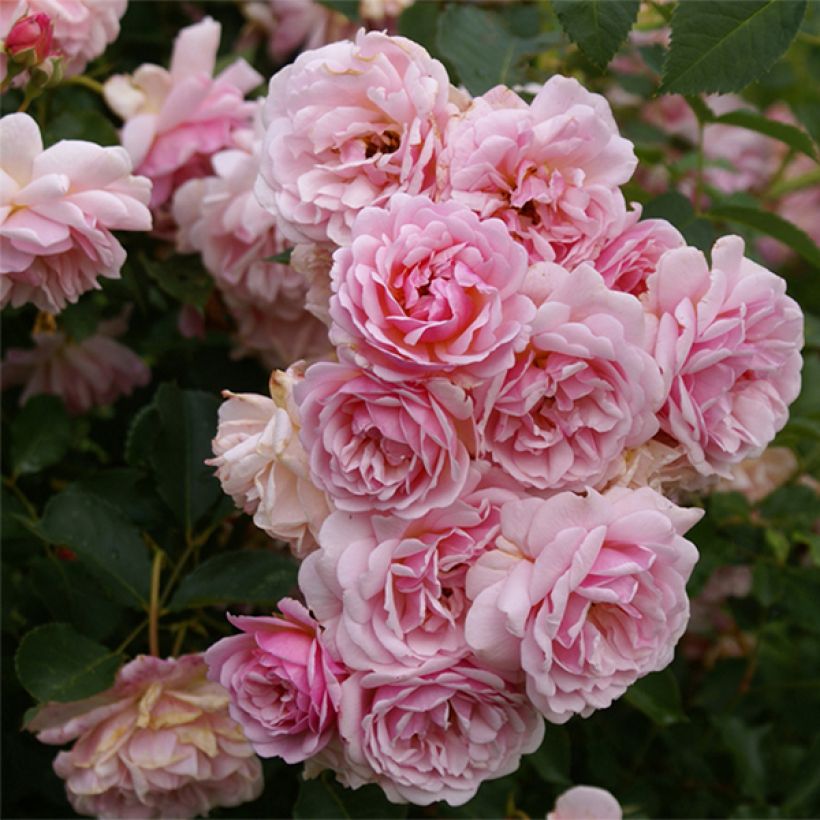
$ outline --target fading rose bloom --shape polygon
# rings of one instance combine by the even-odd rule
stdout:
[[[30,302],[42,310],[57,313],[87,290],[99,288],[98,277],[118,278],[127,254],[111,231],[118,230],[149,231],[152,219],[147,207],[151,186],[145,177],[132,176],[130,159],[121,147],[104,147],[80,140],[63,140],[44,150],[38,124],[26,114],[18,113],[0,119],[0,170],[4,182],[0,196],[0,306],[18,306]]]
[[[682,509],[648,488],[633,490],[614,488],[603,496],[590,489],[586,497],[564,492],[547,499],[528,499],[506,503],[501,510],[501,530],[495,549],[482,555],[467,574],[467,594],[473,602],[466,620],[466,641],[485,662],[498,669],[525,672],[527,695],[549,721],[564,724],[574,713],[586,717],[597,709],[606,708],[638,678],[666,667],[672,660],[675,645],[684,631],[690,611],[685,587],[698,556],[695,546],[682,536],[703,514],[702,510]]]
[[[325,518],[330,514],[332,506],[325,494],[313,484],[309,476],[307,457],[298,438],[299,425],[298,415],[291,396],[293,383],[302,376],[291,370],[285,373],[278,371],[271,376],[271,398],[259,395],[223,393],[226,400],[220,407],[218,428],[212,446],[215,457],[205,463],[217,468],[216,473],[224,492],[232,497],[236,505],[253,517],[255,525],[272,537],[289,541],[296,555],[301,557],[316,547],[316,537]]]
[[[204,656],[209,668],[209,677],[226,688],[230,695],[230,714],[239,724],[256,752],[263,757],[279,756],[289,763],[301,762],[321,751],[336,734],[336,717],[341,694],[340,683],[347,676],[344,667],[335,660],[324,647],[319,626],[304,606],[293,599],[285,598],[278,605],[281,615],[258,617],[227,616],[230,622],[244,633],[222,639],[208,649]]]
[[[446,508],[434,510],[411,522],[389,516],[337,512],[327,519],[319,537],[320,549],[301,563],[299,583],[308,605],[326,630],[325,638],[348,668],[388,672],[414,669],[439,656],[460,657],[470,652],[464,640],[463,627],[468,604],[464,588],[467,569],[492,543],[499,528],[500,504],[519,497],[516,485],[499,471],[484,466],[473,468],[459,498]]]
[[[349,346],[356,363],[385,379],[400,380],[446,374],[467,384],[498,375],[512,365],[515,352],[523,348],[534,311],[531,301],[519,293],[527,272],[526,255],[499,220],[480,221],[468,208],[453,202],[433,203],[425,196],[412,197],[396,194],[386,208],[365,208],[353,222],[351,246],[336,251],[332,270],[331,339],[336,345]]]
[[[730,477],[718,481],[715,490],[722,492],[741,492],[752,504],[762,500],[788,481],[798,470],[798,461],[793,451],[785,447],[768,447],[759,457],[744,460],[732,467]]]
[[[656,273],[649,277],[645,305],[656,318],[655,355],[669,387],[668,398],[659,415],[662,430],[685,447],[692,465],[705,476],[715,473],[728,478],[732,465],[760,454],[788,419],[788,405],[799,395],[804,316],[796,302],[786,295],[785,280],[743,256],[744,241],[734,235],[720,238],[713,247],[711,272],[702,253],[691,247],[670,251],[661,259]]]
[[[617,469],[607,483],[606,487],[620,486],[635,489],[647,486],[675,502],[679,496],[689,493],[708,493],[714,489],[715,479],[701,475],[691,464],[683,447],[674,442],[660,440],[667,437],[662,434],[635,448],[625,450],[619,460]]]
[[[308,243],[297,244],[293,249],[290,260],[290,266],[305,279],[308,285],[308,289],[305,295],[305,309],[329,327],[331,323],[330,310],[330,301],[332,293],[330,273],[332,265],[333,246]]]
[[[304,281],[292,272],[283,283],[284,287],[273,304],[258,303],[237,299],[231,294],[223,293],[223,300],[236,323],[235,346],[232,352],[233,357],[254,356],[270,369],[281,367],[284,363],[302,359],[310,361],[329,358],[333,349],[329,341],[327,326],[304,308],[305,296]]]
[[[468,450],[459,437],[458,422],[467,424],[470,408],[463,392],[449,383],[432,381],[426,385],[387,383],[366,372],[345,363],[319,362],[308,368],[304,381],[296,385],[294,392],[301,419],[300,437],[308,455],[312,480],[332,497],[337,508],[351,512],[385,511],[404,519],[416,518],[435,508],[447,507],[458,498],[467,481],[470,462]]]
[[[27,726],[43,743],[62,744],[77,739],[70,750],[58,752],[53,769],[64,780],[69,801],[77,814],[116,818],[187,818],[207,814],[212,808],[234,806],[256,799],[264,788],[261,765],[241,729],[228,714],[229,695],[220,685],[206,680],[206,666],[200,655],[187,655],[173,660],[140,655],[119,670],[113,688],[80,702],[46,704]]]
[[[538,489],[579,489],[605,480],[614,473],[624,448],[638,446],[656,434],[658,424],[655,415],[663,400],[663,384],[656,364],[644,348],[644,317],[640,302],[631,295],[609,290],[597,272],[585,264],[571,274],[557,265],[545,264],[531,267],[525,291],[538,305],[529,346],[519,355],[512,369],[475,390],[482,451],[520,482]]]
[[[272,78],[265,110],[266,136],[256,193],[263,205],[276,215],[281,232],[291,241],[348,244],[354,216],[364,207],[386,205],[396,193],[433,193],[436,185],[436,165],[447,120],[455,109],[448,101],[450,86],[445,68],[420,46],[404,38],[360,30],[354,42],[344,41],[304,53]]]
[[[127,0],[26,0],[30,13],[44,13],[52,20],[54,35],[54,47],[63,57],[62,63],[64,75],[69,76],[82,73],[88,63],[101,55],[120,33],[120,20],[127,9]]]
[[[240,9],[245,16],[268,36],[268,52],[276,63],[283,63],[298,49],[305,51],[316,49],[326,44],[355,35],[355,25],[344,16],[313,0],[267,0],[267,2],[252,2],[243,4]]]
[[[552,811],[547,814],[546,820],[622,820],[622,811],[620,805],[613,795],[604,789],[588,786],[576,786],[560,794]]]
[[[110,404],[123,395],[130,395],[135,388],[149,384],[150,370],[141,358],[114,338],[125,331],[125,324],[121,319],[101,323],[95,334],[78,342],[73,341],[62,332],[36,332],[31,335],[35,346],[29,349],[13,348],[6,351],[2,364],[2,389],[17,385],[25,385],[19,401],[22,406],[33,395],[45,394],[59,396],[71,413],[82,414],[94,407]]]
[[[522,754],[532,752],[540,745],[544,734],[544,723],[523,695],[507,680],[468,659],[400,676],[389,673],[355,673],[343,683],[339,722],[340,733],[346,744],[344,769],[338,773],[342,781],[354,788],[369,782],[377,783],[391,802],[428,805],[441,799],[453,806],[464,804],[473,797],[482,782],[512,773],[518,768]]]
[[[651,219],[643,221],[636,221],[607,243],[595,260],[594,267],[600,274],[609,288],[639,296],[646,290],[646,278],[654,272],[662,255],[668,250],[685,246],[685,240],[678,230],[664,219]],[[636,220],[641,212],[632,212]]]
[[[137,170],[154,181],[151,208],[162,206],[184,181],[210,174],[210,156],[231,144],[234,130],[250,126],[256,105],[244,100],[244,95],[262,82],[262,77],[241,57],[213,78],[221,31],[221,25],[208,17],[200,22],[181,30],[175,41],[169,70],[150,64],[141,65],[132,75],[115,75],[104,83],[104,97],[110,108],[124,120],[121,139]]]
[[[619,187],[631,177],[637,164],[632,144],[620,136],[606,99],[585,89],[574,79],[555,75],[542,88],[529,105],[511,90],[500,85],[475,100],[465,114],[450,121],[441,167],[444,195],[468,206],[483,218],[497,217],[503,220],[515,238],[524,245],[532,262],[554,261],[570,268],[595,259],[602,247],[625,227],[626,206]]]

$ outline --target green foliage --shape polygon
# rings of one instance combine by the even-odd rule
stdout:
[[[406,816],[408,807],[390,803],[378,787],[370,785],[354,790],[342,787],[333,779],[329,772],[325,772],[322,776],[302,783],[292,816],[298,820],[306,820],[310,818],[328,818],[334,820],[338,818],[401,818]]]
[[[680,693],[677,682],[673,674],[667,669],[642,678],[629,688],[624,696],[625,701],[643,713],[654,722],[661,726],[667,726],[687,719],[682,709]]]
[[[687,242],[705,252],[710,251],[716,237],[714,230],[707,220],[697,216],[690,199],[677,192],[670,191],[651,200],[645,205],[642,215],[642,219],[653,219],[662,218],[670,222],[680,230]]]
[[[258,605],[272,605],[295,588],[297,565],[289,556],[267,551],[242,551],[217,555],[203,563],[183,580],[169,605],[171,611],[194,607],[241,602]]]
[[[53,396],[39,395],[31,398],[14,420],[11,430],[13,474],[20,475],[39,472],[57,462],[64,456],[71,444],[72,428],[71,422],[61,401]]]
[[[67,624],[55,623],[40,626],[27,633],[21,642],[15,657],[15,670],[20,682],[32,696],[41,701],[72,701],[87,697],[111,685],[115,674],[123,660],[121,655],[86,637]]]
[[[141,262],[147,273],[159,286],[164,292],[180,302],[202,308],[207,302],[213,290],[213,280],[204,267],[199,257],[192,255],[184,256],[174,255],[162,261],[148,259],[143,256]]]
[[[639,0],[553,0],[552,5],[564,30],[590,60],[600,68],[604,68],[610,61],[619,47],[625,40],[637,17],[640,4]]]
[[[664,67],[662,91],[688,94],[739,91],[767,71],[784,52],[796,34],[806,9],[806,0],[711,0],[707,4],[686,0],[677,4],[671,21],[672,41]]]

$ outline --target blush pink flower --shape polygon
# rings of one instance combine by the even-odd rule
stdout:
[[[606,242],[623,229],[627,209],[619,187],[630,178],[637,164],[631,142],[620,137],[607,100],[584,89],[576,80],[558,75],[551,77],[528,106],[516,93],[500,85],[475,100],[465,114],[452,120],[446,136],[446,146],[441,164],[444,195],[466,204],[483,218],[497,217],[503,220],[515,238],[525,246],[531,261],[554,261],[570,268],[595,258]]]
[[[689,606],[685,587],[698,556],[695,546],[682,536],[702,515],[702,510],[684,510],[648,488],[637,490],[616,488],[601,496],[591,489],[585,497],[564,492],[547,499],[528,499],[506,503],[501,510],[501,531],[494,550],[483,554],[467,575],[467,593],[473,602],[466,620],[466,641],[486,663],[504,670],[525,672],[528,698],[550,722],[563,723],[576,713],[586,717],[597,709],[606,708],[638,678],[668,666],[688,620]]]
[[[609,290],[599,274],[587,264],[570,273],[554,264],[542,264],[531,268],[525,291],[538,305],[529,346],[520,354],[510,370],[475,390],[482,450],[520,483],[539,489],[578,489],[607,480],[617,469],[618,460],[625,448],[638,446],[653,436],[659,427],[655,415],[663,400],[663,384],[657,366],[644,347],[644,315],[640,302],[631,295]]]
[[[376,32],[358,32],[355,42],[343,41],[304,53],[271,79],[265,111],[266,134],[257,194],[262,204],[275,214],[282,232],[291,241],[349,243],[353,218],[364,207],[386,205],[398,191],[413,194],[433,192],[436,185],[436,165],[447,120],[455,109],[448,101],[450,86],[445,68],[420,46],[407,39]]]
[[[231,145],[233,130],[250,126],[256,105],[244,100],[244,95],[262,82],[262,78],[244,59],[238,59],[218,75],[213,77],[222,26],[208,17],[200,22],[183,29],[176,38],[169,70],[150,64],[141,65],[132,75],[115,75],[104,84],[104,95],[108,105],[125,121],[120,138],[139,173],[148,176],[154,183],[151,205],[154,209],[164,204],[184,181],[209,174],[211,154]]]
[[[218,684],[206,680],[206,666],[200,655],[187,655],[173,660],[140,655],[119,670],[113,688],[85,700],[71,703],[51,703],[42,708],[28,726],[43,743],[60,744],[76,740],[70,750],[58,752],[53,769],[65,782],[68,799],[77,814],[116,818],[187,818],[206,814],[213,808],[235,806],[257,798],[263,790],[262,767],[238,724],[228,715],[229,694]]]
[[[391,802],[425,805],[441,800],[451,805],[462,805],[474,796],[481,783],[516,771],[522,755],[533,751],[540,745],[544,732],[543,720],[511,682],[467,659],[398,677],[395,673],[355,673],[343,683],[339,720],[340,733],[345,743],[345,766],[338,776],[353,789],[369,781],[379,784]]]
[[[335,295],[331,298],[332,342],[352,349],[352,356],[360,366],[373,369],[382,379],[399,380],[448,374],[469,382],[494,376],[512,366],[515,351],[524,347],[534,310],[531,301],[519,293],[527,271],[526,255],[499,220],[480,221],[469,209],[456,203],[432,203],[426,196],[395,195],[386,209],[370,208],[363,210],[354,222],[350,247],[336,251],[330,281]]]
[[[700,473],[728,476],[732,465],[760,454],[788,419],[788,405],[799,393],[804,316],[796,302],[786,295],[785,280],[743,256],[744,242],[737,236],[719,238],[713,247],[711,272],[702,253],[691,247],[670,251],[661,259],[656,273],[650,276],[644,303],[657,320],[655,355],[669,387],[668,397],[659,415],[662,430],[686,448],[691,463]]]
[[[330,301],[332,294],[330,273],[332,266],[332,246],[309,243],[302,243],[295,246],[291,252],[290,264],[293,269],[303,277],[309,288],[305,296],[305,309],[329,327],[331,323],[330,312]]]
[[[300,762],[320,752],[336,734],[336,717],[341,694],[341,683],[347,672],[328,652],[323,644],[319,625],[301,603],[285,597],[278,604],[281,615],[258,617],[227,616],[229,621],[244,633],[222,639],[208,649],[205,656],[210,678],[221,683],[230,694],[230,714],[242,727],[254,750],[262,757],[280,756],[288,763]]]
[[[730,477],[719,481],[715,489],[722,492],[741,492],[752,504],[761,501],[792,478],[798,472],[799,464],[793,451],[786,447],[768,447],[760,456],[744,460],[732,467]]]
[[[116,40],[120,31],[120,20],[127,9],[127,0],[26,0],[30,13],[42,13],[48,15],[53,25],[55,47],[63,57],[62,63],[64,74],[68,76],[82,73],[87,63],[101,55],[109,44]]]
[[[306,454],[300,442],[298,417],[291,394],[294,381],[301,376],[291,370],[285,373],[276,370],[271,377],[271,398],[262,395],[224,393],[226,400],[220,407],[218,429],[212,445],[215,458],[206,462],[215,468],[224,492],[232,497],[236,505],[252,516],[256,525],[272,537],[288,541],[296,555],[301,557],[315,548],[317,535],[322,524],[331,511],[331,504],[324,492],[317,488],[310,479]]]
[[[639,296],[646,290],[646,279],[656,270],[659,260],[667,250],[683,247],[686,243],[678,230],[664,219],[651,219],[643,221],[635,221],[605,245],[594,262],[594,267],[600,274],[609,288]],[[635,219],[640,215],[636,212]]]
[[[130,395],[135,388],[149,384],[150,370],[141,357],[113,338],[125,332],[125,323],[120,319],[100,324],[95,334],[78,342],[73,341],[61,332],[34,332],[32,338],[35,346],[29,349],[13,348],[7,350],[2,363],[2,389],[17,385],[24,385],[19,402],[23,404],[32,396],[42,394],[59,396],[71,413],[82,414],[94,407],[110,404],[123,395]]]
[[[560,794],[552,811],[547,814],[546,820],[622,820],[622,811],[620,805],[613,795],[604,789],[588,786],[576,786]]]
[[[320,549],[302,563],[299,582],[307,603],[326,631],[326,639],[347,667],[363,671],[375,670],[386,672],[414,669],[439,656],[460,657],[470,652],[464,640],[463,627],[467,604],[464,586],[467,570],[483,551],[490,547],[499,528],[500,504],[519,497],[513,483],[497,470],[474,468],[459,498],[446,508],[434,510],[410,522],[395,517],[337,512],[327,519],[320,533]]]
[[[0,306],[32,303],[42,310],[56,313],[90,289],[99,288],[98,277],[117,278],[127,255],[111,231],[118,230],[150,230],[152,220],[147,207],[151,187],[148,179],[131,175],[131,162],[121,147],[104,147],[88,142],[66,139],[44,150],[38,124],[26,114],[18,113],[0,119]]]
[[[458,423],[467,424],[470,409],[462,391],[447,382],[431,382],[426,385],[388,383],[347,364],[320,362],[308,368],[304,381],[295,386],[294,393],[301,419],[301,440],[308,454],[312,480],[332,497],[337,508],[352,512],[386,511],[405,519],[416,518],[435,508],[449,506],[458,498],[467,481],[470,462],[468,450],[459,437]]]

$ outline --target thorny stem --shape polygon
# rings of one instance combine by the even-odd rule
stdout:
[[[148,623],[149,625],[149,650],[151,655],[159,657],[159,626],[160,604],[160,576],[164,553],[159,549],[154,556],[152,565],[150,599]]]

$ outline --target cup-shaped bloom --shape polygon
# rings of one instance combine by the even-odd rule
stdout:
[[[206,678],[206,666],[200,654],[164,659],[140,655],[119,670],[113,688],[85,700],[71,703],[51,703],[42,708],[28,726],[42,743],[61,744],[76,740],[70,750],[59,752],[54,762],[55,771],[65,782],[68,799],[78,814],[117,818],[187,818],[206,814],[213,808],[234,806],[257,798],[263,790],[262,767],[238,724],[229,716],[227,690]]]
[[[318,753],[335,737],[337,712],[340,698],[340,682],[347,676],[344,667],[331,657],[323,643],[320,628],[303,605],[287,597],[277,604],[281,614],[268,617],[228,616],[231,623],[244,633],[221,639],[204,653],[211,679],[220,682],[231,696],[230,713],[241,726],[255,751],[262,757],[278,756],[290,763],[300,762]]]
[[[657,319],[654,354],[668,385],[668,397],[659,415],[662,430],[682,445],[694,467],[705,476],[715,473],[728,477],[733,464],[760,455],[788,419],[788,405],[799,395],[803,337],[803,315],[797,303],[786,295],[785,280],[743,256],[745,242],[738,236],[725,236],[713,246],[711,271],[702,253],[694,248],[675,249],[662,256],[656,273],[650,276],[644,302]]]
[[[295,242],[331,242],[341,245],[348,244],[354,216],[364,207],[386,205],[397,192],[426,193],[436,190],[436,167],[446,124],[455,107],[449,103],[450,85],[445,68],[419,45],[405,38],[361,30],[354,41],[345,40],[303,53],[271,79],[265,112],[266,136],[257,191],[260,201],[274,213],[285,236]]]
[[[335,252],[332,271],[331,338],[335,343],[350,348],[357,363],[386,379],[399,380],[445,375],[468,384],[497,375],[512,366],[515,351],[524,347],[534,310],[532,302],[520,293],[527,270],[526,253],[512,238],[501,220],[481,220],[466,207],[455,202],[433,203],[425,196],[396,195],[387,208],[367,208],[354,221],[351,245]]]
[[[0,304],[18,306],[30,301],[42,310],[56,313],[90,289],[99,288],[98,278],[118,278],[127,254],[111,231],[120,230],[149,231],[152,218],[147,207],[152,185],[145,177],[131,175],[131,161],[122,147],[104,147],[85,141],[63,140],[44,150],[39,126],[28,114],[18,113],[0,119],[0,240]]]
[[[615,488],[602,495],[590,490],[585,497],[567,492],[545,499],[528,499],[506,503],[501,510],[501,531],[495,549],[482,555],[467,575],[467,593],[473,602],[466,620],[466,640],[484,661],[501,669],[525,672],[527,695],[549,721],[562,724],[575,714],[586,716],[613,703],[636,679],[670,664],[675,645],[686,628],[690,608],[685,586],[697,559],[697,549],[683,535],[702,515],[702,510],[681,509],[650,489]]]
[[[460,496],[468,477],[470,458],[467,448],[460,438],[459,422],[469,426],[470,406],[462,391],[450,383],[433,380],[425,384],[387,382],[346,363],[319,362],[308,368],[304,380],[293,388],[301,419],[301,439],[307,453],[313,482],[326,491],[338,509],[354,512],[385,511],[406,519],[415,518],[434,508],[449,506]]]

